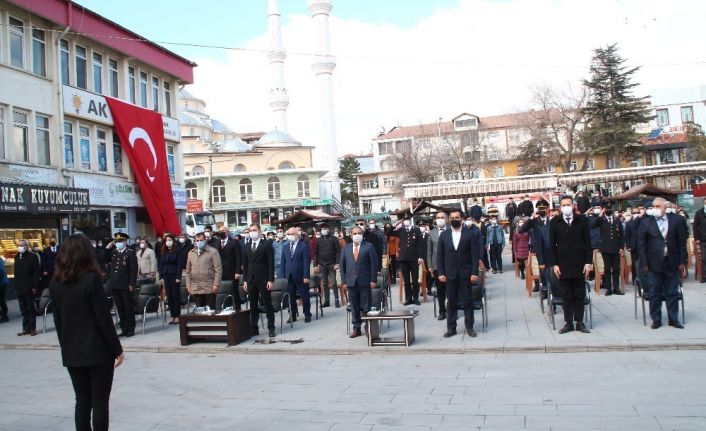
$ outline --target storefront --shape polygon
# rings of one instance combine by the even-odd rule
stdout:
[[[90,208],[90,192],[86,189],[80,189],[25,183],[0,182],[0,254],[5,261],[8,275],[12,277],[14,273],[14,257],[17,253],[17,244],[19,240],[24,239],[28,240],[31,247],[37,246],[43,248],[48,246],[50,238],[57,238],[60,243],[63,238],[71,233],[70,218],[80,214],[87,214]]]

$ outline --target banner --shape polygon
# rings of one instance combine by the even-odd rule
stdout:
[[[176,214],[168,170],[162,118],[159,113],[132,105],[110,97],[106,97],[107,102],[123,149],[128,157],[131,167],[141,192],[143,201],[157,235],[161,235],[166,232],[176,235],[182,231]]]

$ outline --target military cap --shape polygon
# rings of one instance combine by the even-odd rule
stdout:
[[[115,241],[125,241],[129,239],[129,235],[126,234],[121,232],[119,232],[115,234]]]

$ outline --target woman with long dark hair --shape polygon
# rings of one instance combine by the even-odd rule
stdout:
[[[161,278],[161,284],[165,291],[169,305],[171,318],[170,325],[178,324],[178,320],[181,312],[181,302],[180,285],[182,262],[181,263],[182,255],[173,235],[166,235],[161,251],[159,261],[159,274]]]
[[[57,255],[54,276],[49,287],[52,301],[54,305],[54,319],[61,350],[63,364],[68,370],[76,394],[75,419],[76,430],[108,431],[109,417],[109,399],[112,385],[114,370],[123,363],[124,354],[109,312],[107,299],[103,288],[101,270],[94,257],[92,246],[89,239],[83,235],[72,235],[65,240]]]

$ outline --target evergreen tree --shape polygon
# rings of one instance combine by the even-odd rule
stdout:
[[[360,163],[351,155],[347,156],[341,161],[338,176],[342,179],[341,190],[341,202],[351,201],[351,205],[355,207],[358,203],[358,199],[357,178],[353,175],[361,172],[360,167]]]
[[[686,156],[687,161],[699,161],[706,160],[706,134],[699,124],[692,122],[687,122],[685,125],[688,144]]]
[[[640,134],[636,132],[636,126],[647,123],[652,119],[648,97],[636,97],[632,91],[640,84],[633,82],[633,77],[640,67],[628,68],[625,64],[626,60],[619,55],[616,43],[603,48],[595,49],[590,69],[591,80],[584,80],[584,85],[590,90],[589,101],[583,111],[586,115],[588,122],[583,134],[588,153],[586,159],[592,154],[601,154],[612,155],[618,159],[625,158],[632,159],[641,154],[644,150]]]

